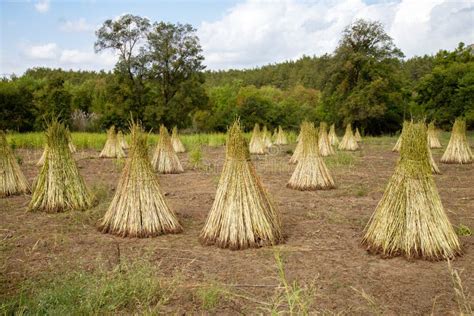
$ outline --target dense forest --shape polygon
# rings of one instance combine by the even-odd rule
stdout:
[[[474,127],[474,62],[473,47],[462,44],[450,51],[441,50],[437,54],[408,58],[396,47],[379,22],[359,20],[348,26],[341,35],[338,47],[332,53],[321,56],[304,56],[299,59],[246,70],[206,71],[202,51],[195,29],[190,25],[174,24],[161,22],[151,23],[147,18],[125,14],[119,20],[107,20],[97,32],[96,51],[112,50],[120,57],[112,72],[68,71],[57,69],[39,68],[29,69],[20,77],[3,78],[0,82],[0,129],[19,131],[41,130],[46,120],[55,116],[67,121],[73,130],[98,131],[113,125],[125,129],[131,116],[141,119],[147,128],[155,130],[162,124],[192,131],[224,131],[233,119],[238,115],[247,131],[257,122],[273,128],[280,125],[284,128],[296,129],[302,120],[325,121],[341,126],[350,122],[367,134],[393,133],[400,129],[404,118],[424,118],[435,121],[439,128],[449,129],[456,116],[465,116],[469,127]]]

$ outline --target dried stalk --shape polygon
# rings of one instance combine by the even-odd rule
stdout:
[[[329,134],[328,136],[330,144],[335,147],[338,146],[339,142],[339,140],[336,133],[335,128],[335,124],[332,124],[330,128]]]
[[[278,130],[277,130],[274,143],[276,144],[274,145],[284,145],[288,144],[288,142],[286,134],[280,125],[279,127],[278,125]]]
[[[270,133],[268,131],[266,126],[263,127],[262,136],[263,142],[265,147],[268,148],[272,146],[273,145],[271,140]]]
[[[402,133],[401,156],[394,173],[387,186],[383,196],[369,222],[366,228],[366,232],[363,242],[367,247],[369,251],[380,253],[385,256],[391,256],[402,255],[408,258],[420,258],[433,260],[450,258],[461,254],[461,248],[456,234],[444,210],[434,181],[430,170],[426,128],[423,123],[405,122]]]
[[[363,141],[362,140],[362,138],[358,128],[356,127],[354,138],[355,138],[357,142]]]
[[[65,125],[55,120],[50,123],[46,132],[47,144],[46,156],[44,162],[37,179],[31,201],[29,205],[29,211],[60,212],[67,210],[84,210],[88,208],[92,205],[92,198],[86,187],[83,179],[80,175],[78,169],[68,146],[67,131]]]
[[[176,126],[175,126],[172,131],[171,142],[172,142],[172,146],[175,152],[178,153],[182,153],[186,151],[184,146],[180,139],[178,134],[178,130]]]
[[[251,154],[265,154],[266,150],[264,141],[262,133],[260,132],[260,128],[258,123],[256,123],[253,130],[252,135],[249,146],[249,150]]]
[[[327,125],[324,121],[320,123],[319,134],[318,144],[319,146],[319,152],[320,156],[326,157],[327,156],[334,155],[335,153],[334,149],[330,143],[327,132]]]
[[[125,152],[124,152],[116,134],[114,125],[113,127],[112,125],[107,132],[107,139],[103,149],[98,157],[103,158],[121,158],[125,157]]]
[[[430,148],[442,148],[442,146],[437,136],[437,132],[435,128],[434,122],[431,122],[428,126],[428,132],[427,130],[428,138],[428,143]]]
[[[335,183],[319,153],[318,142],[318,132],[311,123],[304,130],[301,138],[302,146],[302,154],[299,159],[296,167],[287,185],[287,187],[299,190],[306,190],[331,189],[335,187]]]
[[[295,164],[299,161],[298,160],[302,154],[303,147],[302,136],[304,133],[306,128],[309,128],[312,124],[306,121],[303,121],[300,126],[300,130],[299,134],[297,138],[297,144],[294,151],[292,156],[289,161],[289,163],[294,164]]]
[[[118,143],[120,144],[120,145],[124,150],[129,149],[129,146],[126,140],[124,135],[123,135],[122,131],[119,131],[117,134]]]
[[[347,124],[345,134],[342,139],[338,147],[340,150],[353,151],[359,150],[359,146],[354,136],[351,127],[351,123]]]
[[[241,132],[240,124],[237,120],[228,131],[226,147],[226,158],[221,175],[214,202],[200,236],[201,242],[208,245],[215,245],[222,248],[239,249],[279,244],[283,239],[279,214],[265,189],[263,187],[250,160],[250,154],[245,140]]]
[[[4,132],[0,130],[0,197],[6,197],[12,195],[23,194],[27,194],[31,192],[30,186],[19,166],[18,162],[14,154],[7,141],[6,136]]]
[[[402,139],[401,134],[400,134],[399,138],[398,138],[396,143],[392,149],[393,152],[399,152],[401,147],[401,143]]]
[[[160,137],[153,156],[151,163],[155,171],[164,174],[173,174],[180,173],[184,172],[184,170],[175,151],[174,151],[168,131],[164,125],[160,125]]]
[[[472,163],[474,158],[471,150],[467,141],[466,134],[466,124],[465,120],[461,119],[456,119],[453,127],[449,143],[441,159],[441,162],[449,164],[467,164]]]
[[[124,237],[150,237],[170,233],[178,233],[183,230],[175,214],[168,206],[161,191],[157,175],[154,173],[153,168],[148,159],[147,144],[147,135],[144,133],[140,123],[132,123],[130,130],[131,132],[131,150],[117,187],[115,195],[111,203],[100,224],[99,229],[104,233],[108,233]]]

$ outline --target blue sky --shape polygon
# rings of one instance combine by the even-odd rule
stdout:
[[[440,49],[452,49],[461,41],[474,44],[474,1],[434,0],[368,0],[327,0],[319,1],[273,0],[218,1],[204,0],[158,1],[66,0],[58,1],[50,0],[10,1],[0,0],[0,58],[0,73],[5,74],[15,73],[20,74],[29,67],[42,66],[89,70],[112,69],[116,57],[111,53],[94,54],[93,45],[95,38],[94,31],[104,20],[128,13],[145,16],[151,20],[189,23],[197,27],[206,60],[205,65],[211,69],[248,68],[300,57],[304,54],[309,55],[330,53],[337,45],[342,29],[357,18],[376,19],[383,23],[388,34],[393,37],[395,44],[408,56],[433,53]]]

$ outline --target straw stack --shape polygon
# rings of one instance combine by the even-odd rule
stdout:
[[[424,123],[405,122],[402,133],[401,157],[381,199],[367,226],[363,242],[367,247],[369,251],[380,253],[384,256],[391,256],[402,255],[408,258],[420,258],[433,260],[451,258],[462,253],[459,241],[442,205],[435,183],[431,174],[428,155],[427,133]]]
[[[398,138],[396,143],[392,149],[393,152],[398,152],[400,151],[402,139],[401,134],[400,134],[399,138]]]
[[[260,128],[258,123],[256,123],[253,130],[249,146],[249,150],[251,154],[265,154],[266,150],[264,141],[262,133],[260,132]]]
[[[330,144],[336,148],[339,144],[339,140],[335,131],[335,124],[332,124],[330,128],[329,134],[328,136]]]
[[[201,242],[208,245],[216,245],[221,248],[240,249],[278,244],[283,240],[279,214],[262,185],[250,160],[250,156],[246,142],[241,132],[240,122],[236,121],[228,131],[226,146],[226,158],[221,175],[214,202],[200,236]]]
[[[123,150],[129,149],[129,146],[122,131],[119,131],[117,134],[118,141]]]
[[[69,148],[71,153],[76,153],[77,151],[76,147],[75,146],[72,141],[72,137],[70,132],[69,129],[67,129],[68,145]]]
[[[7,141],[6,136],[4,132],[0,130],[0,197],[6,197],[11,195],[24,194],[30,193],[31,189],[24,175],[21,170],[17,160]]]
[[[297,163],[299,158],[302,154],[303,147],[302,136],[304,133],[306,128],[309,128],[312,124],[306,121],[303,121],[300,126],[300,130],[299,134],[297,138],[297,144],[294,151],[292,156],[290,159],[289,163],[291,164],[295,164]]]
[[[116,133],[114,125],[113,127],[112,125],[107,132],[107,139],[103,149],[102,150],[99,156],[101,158],[121,158],[125,157],[125,153],[123,150]]]
[[[472,163],[474,158],[471,150],[467,141],[466,134],[466,124],[465,120],[461,119],[456,119],[453,127],[449,143],[441,159],[441,162],[449,164],[467,164]]]
[[[61,123],[55,120],[49,124],[46,132],[47,144],[46,156],[42,167],[38,176],[29,206],[29,211],[62,212],[68,210],[84,210],[88,208],[92,205],[92,198],[79,172],[68,146],[67,128]]]
[[[175,174],[184,172],[184,170],[175,151],[174,151],[168,131],[164,125],[160,125],[160,137],[153,156],[151,163],[155,171],[164,174]]]
[[[355,151],[359,149],[359,146],[354,136],[351,127],[351,123],[347,124],[345,134],[342,139],[339,145],[339,149],[341,150],[350,151]]]
[[[428,143],[430,148],[442,148],[442,147],[439,140],[437,136],[437,133],[435,127],[434,122],[430,122],[432,123],[429,123],[428,128],[427,135],[428,133]]]
[[[280,125],[279,127],[278,125],[278,130],[276,131],[276,135],[274,143],[276,145],[284,145],[288,144],[288,142],[286,134]]]
[[[75,153],[78,151],[72,141],[71,133],[70,133],[69,129],[67,129],[68,139],[68,147],[71,153]],[[45,143],[43,152],[40,158],[36,164],[38,166],[43,166],[47,151],[47,143],[46,145]]]
[[[104,233],[108,233],[125,237],[150,237],[170,233],[178,233],[183,230],[174,212],[169,208],[161,191],[157,175],[154,173],[153,168],[148,159],[147,144],[147,135],[144,133],[140,123],[132,123],[131,128],[131,150],[117,187],[115,195],[110,205],[101,222],[99,229]]]
[[[334,149],[331,145],[328,137],[327,130],[327,125],[324,121],[320,123],[319,134],[318,144],[319,146],[319,154],[324,157],[332,155],[336,154],[335,153]]]
[[[264,146],[267,148],[271,147],[273,145],[271,139],[269,131],[268,131],[266,126],[263,127],[262,135]]]
[[[301,138],[302,146],[302,153],[298,160],[297,165],[287,185],[287,187],[299,190],[308,190],[331,189],[335,187],[335,183],[319,153],[318,142],[318,132],[311,123],[304,130]]]
[[[354,138],[355,138],[357,142],[363,141],[362,140],[362,138],[358,128],[356,127]]]
[[[175,126],[172,131],[171,141],[173,148],[176,153],[182,153],[186,151],[184,146],[180,139],[178,134],[178,130],[176,126]]]

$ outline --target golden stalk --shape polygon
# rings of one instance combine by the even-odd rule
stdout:
[[[430,148],[442,148],[442,146],[437,136],[437,132],[435,128],[434,122],[430,122],[432,123],[429,123],[428,128],[427,135],[428,133],[428,143]]]
[[[0,130],[0,197],[6,197],[12,195],[23,194],[27,194],[31,192],[30,186],[19,166],[18,162],[12,150],[9,145],[4,132]]]
[[[451,135],[450,140],[444,153],[441,159],[441,162],[449,164],[467,164],[472,163],[474,158],[466,137],[466,124],[465,120],[459,118],[455,120],[452,131]]]
[[[174,151],[168,131],[164,125],[160,125],[160,137],[153,156],[151,163],[155,171],[164,174],[173,174],[180,173],[184,172],[184,170],[175,151]]]
[[[260,132],[260,128],[258,123],[256,123],[253,130],[252,135],[249,146],[249,150],[251,154],[265,154],[266,150],[264,141],[262,133]]]
[[[398,138],[396,143],[392,149],[393,152],[399,152],[401,147],[401,143],[402,139],[401,134],[400,135]]]
[[[263,127],[262,136],[263,142],[265,147],[268,148],[272,146],[273,145],[271,140],[270,133],[268,131],[266,126]]]
[[[340,150],[353,151],[359,150],[359,146],[354,136],[352,130],[350,122],[348,125],[347,123],[345,134],[342,139],[338,147]]]
[[[148,158],[147,143],[147,134],[144,133],[140,123],[136,123],[132,122],[130,130],[131,132],[131,150],[119,181],[115,195],[111,203],[100,224],[99,229],[104,233],[108,233],[124,237],[150,237],[170,233],[178,233],[183,230],[175,214],[168,206],[161,191],[158,179]]]
[[[310,124],[304,128],[300,142],[302,143],[302,153],[298,160],[297,165],[287,185],[287,187],[299,190],[306,190],[331,189],[335,187],[334,181],[319,152],[318,143],[318,133],[312,124]]]
[[[129,149],[129,146],[122,131],[118,131],[117,136],[118,142],[122,148],[124,150]]]
[[[330,143],[329,138],[327,132],[327,125],[324,121],[320,123],[319,134],[318,144],[319,148],[319,154],[324,157],[332,155],[336,154],[335,153],[334,149]]]
[[[275,142],[274,140],[275,145],[284,145],[288,144],[288,142],[286,134],[280,125],[279,127],[278,125],[278,130],[275,130]]]
[[[339,142],[339,140],[336,133],[335,128],[335,124],[332,124],[330,128],[329,134],[328,136],[330,144],[335,147],[338,146]]]
[[[80,175],[76,163],[73,158],[68,145],[68,133],[65,125],[55,120],[49,124],[46,132],[47,146],[44,163],[36,180],[33,194],[28,209],[30,211],[61,212],[67,210],[84,210],[88,208],[92,205],[92,198],[85,185],[83,178]]]
[[[362,141],[362,138],[358,128],[356,126],[356,128],[355,132],[354,137],[358,143],[359,142]]]
[[[305,133],[305,129],[310,127],[312,124],[306,121],[303,121],[300,126],[300,130],[299,134],[297,138],[297,144],[294,151],[292,156],[289,161],[290,164],[295,164],[299,161],[298,160],[302,154],[303,147],[302,136]]]
[[[236,121],[228,131],[226,146],[226,158],[221,175],[214,202],[200,236],[201,242],[208,245],[215,245],[222,248],[239,249],[279,244],[283,239],[281,229],[280,216],[267,192],[262,185],[250,160],[250,154],[245,140],[242,134],[239,121]]]
[[[433,178],[430,170],[428,150],[426,126],[422,123],[405,122],[403,126],[400,159],[380,201],[366,228],[366,233],[363,240],[369,251],[379,253],[385,256],[393,256],[402,255],[408,258],[420,258],[434,260],[450,258],[461,254],[461,247],[457,236],[444,210]]]
[[[172,146],[175,152],[178,153],[182,153],[186,151],[184,146],[180,139],[178,134],[178,130],[176,126],[175,126],[172,131],[171,142],[172,142]]]
[[[125,157],[125,152],[124,152],[117,136],[117,134],[115,131],[115,127],[111,126],[107,132],[107,139],[103,149],[102,150],[99,156],[101,158],[121,158]]]

